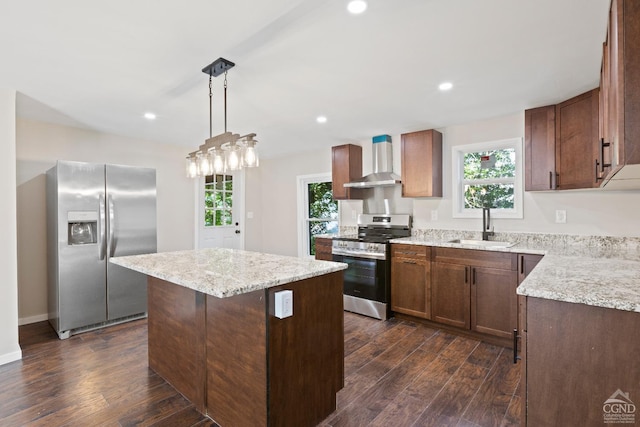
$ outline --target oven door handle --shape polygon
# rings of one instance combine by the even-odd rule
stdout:
[[[355,258],[359,258],[379,260],[386,260],[386,254],[384,253],[376,254],[365,252],[342,251],[334,249],[332,251],[332,255],[338,255],[346,257]]]

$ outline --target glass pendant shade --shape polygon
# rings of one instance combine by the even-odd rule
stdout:
[[[212,159],[213,173],[218,174],[223,174],[225,170],[225,163],[223,151],[219,149],[213,149],[211,152]]]
[[[198,154],[198,176],[207,176],[212,174],[212,165],[211,158],[209,152],[204,152],[206,153]]]
[[[192,157],[190,156],[186,158],[186,173],[188,178],[193,178],[197,177],[198,173],[197,174],[198,170],[196,160]]]
[[[234,145],[230,146],[227,152],[226,151],[227,157],[226,165],[228,170],[232,171],[239,170],[241,166],[242,159],[240,147],[234,144]]]
[[[253,167],[257,167],[259,162],[257,149],[256,146],[257,141],[251,140],[245,142],[246,146],[245,144],[243,159],[243,167],[247,167],[249,168]]]

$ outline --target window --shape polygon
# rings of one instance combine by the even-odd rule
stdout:
[[[233,176],[229,175],[213,175],[205,177],[205,206],[204,227],[228,226],[232,225],[232,214],[233,180]]]
[[[299,256],[315,256],[315,236],[322,234],[337,234],[339,229],[338,222],[339,214],[337,201],[333,200],[331,176],[327,174],[320,175],[298,176],[298,194],[299,228]]]
[[[453,147],[453,203],[453,217],[478,217],[483,207],[490,207],[494,216],[500,218],[522,218],[522,144],[520,138]]]

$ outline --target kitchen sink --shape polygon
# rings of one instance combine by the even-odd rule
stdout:
[[[475,240],[471,239],[455,239],[448,242],[449,243],[453,243],[463,245],[467,245],[484,247],[503,248],[508,248],[514,246],[518,242],[496,241]]]

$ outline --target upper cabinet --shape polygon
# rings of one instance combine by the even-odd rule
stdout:
[[[425,130],[401,135],[401,167],[402,197],[442,197],[442,134],[435,130]]]
[[[602,94],[601,105],[603,109],[601,117],[601,173],[606,182],[625,165],[640,164],[640,57],[638,53],[640,46],[640,2],[633,0],[613,0],[610,9],[607,39],[604,45],[601,75],[601,86]]]
[[[589,188],[598,186],[601,174],[597,171],[600,164],[598,158],[599,138],[599,89],[595,89],[555,105],[537,108],[525,111],[525,191]]]
[[[598,137],[599,133],[598,127],[599,111],[599,88],[588,92],[556,105],[556,189],[565,189],[592,188],[599,185],[598,159],[597,155],[599,143]]]
[[[362,198],[362,189],[345,188],[344,184],[355,180],[362,177],[362,147],[357,145],[349,144],[337,146],[332,147],[332,185],[333,197],[335,200],[358,199]]]

